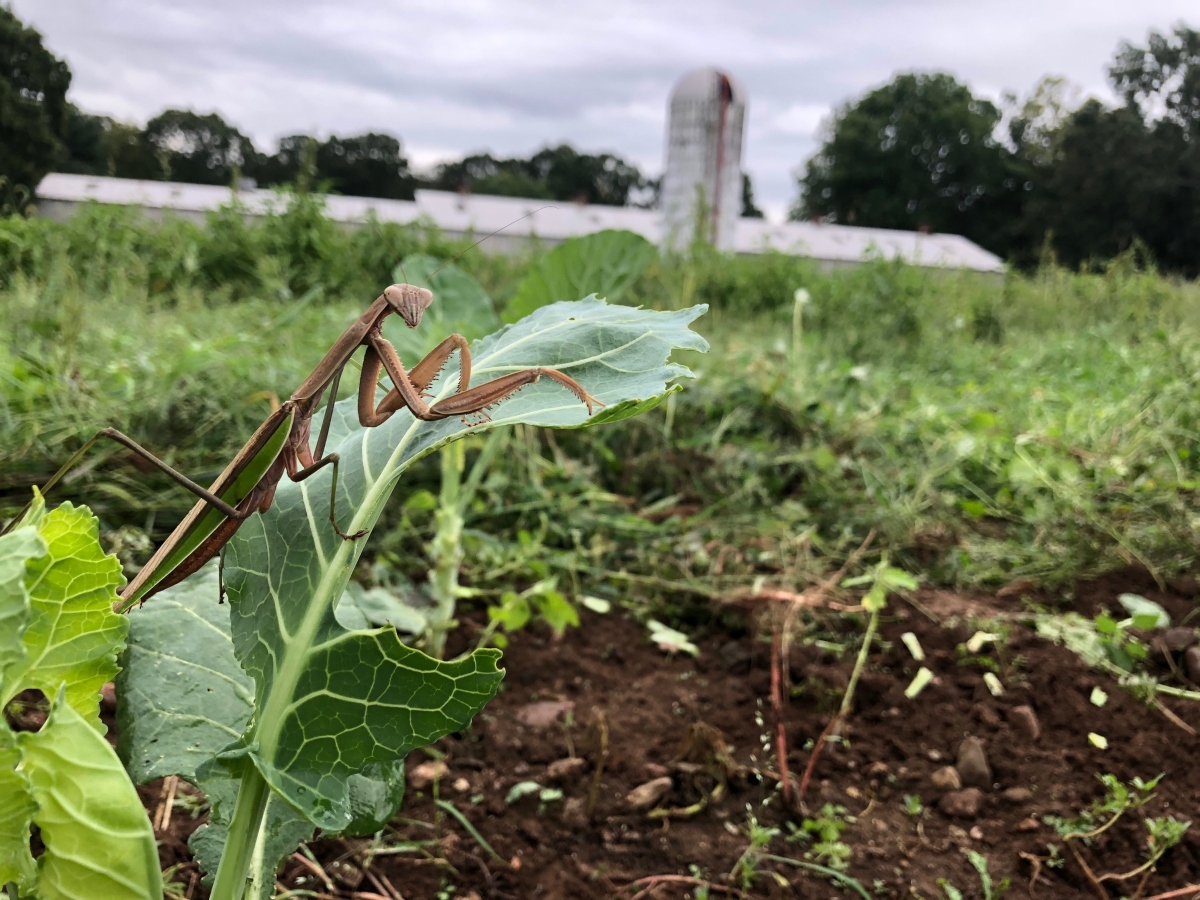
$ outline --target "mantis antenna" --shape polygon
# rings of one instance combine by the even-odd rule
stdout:
[[[502,231],[528,218],[545,209],[557,209],[557,207],[550,205],[546,205],[532,211],[485,236],[464,250],[459,253],[430,273],[422,287],[428,284],[434,276],[443,269],[463,256],[468,252]]]

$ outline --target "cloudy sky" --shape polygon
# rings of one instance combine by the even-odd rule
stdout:
[[[11,0],[15,13],[42,31],[51,50],[67,60],[74,74],[71,97],[83,109],[141,123],[168,106],[218,111],[269,150],[282,134],[387,131],[400,136],[411,160],[419,167],[476,150],[525,155],[548,143],[567,141],[584,150],[617,152],[653,174],[661,172],[666,101],[672,84],[690,67],[723,66],[746,86],[750,99],[745,167],[753,177],[758,197],[772,217],[781,217],[795,195],[794,171],[816,148],[821,121],[839,104],[907,69],[946,70],[967,81],[977,93],[998,99],[1006,89],[1025,94],[1045,73],[1064,75],[1085,93],[1108,97],[1104,69],[1122,38],[1142,42],[1150,28],[1163,30],[1190,16],[1191,27],[1200,27],[1196,0],[926,0],[919,2],[772,0],[608,0],[590,3],[532,0]]]

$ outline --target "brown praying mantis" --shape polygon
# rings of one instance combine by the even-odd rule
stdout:
[[[592,414],[594,405],[604,406],[572,378],[553,368],[535,367],[510,373],[470,388],[471,359],[466,338],[452,333],[407,373],[393,345],[382,336],[382,324],[390,314],[398,314],[409,328],[416,328],[434,299],[431,290],[406,284],[390,285],[340,337],[295,392],[268,416],[208,489],[201,487],[116,429],[104,428],[84,444],[41,489],[44,495],[101,439],[113,440],[145,459],[201,498],[121,593],[120,612],[185,579],[218,554],[247,518],[270,508],[283,474],[300,483],[326,466],[332,466],[329,519],[335,532],[345,540],[357,540],[367,532],[344,533],[336,521],[336,505],[339,456],[324,453],[342,372],[359,347],[366,346],[358,389],[358,421],[366,428],[380,425],[405,407],[419,420],[432,421],[458,416],[487,415],[487,410],[545,375],[574,393]],[[426,402],[426,392],[455,350],[459,350],[459,381],[455,393],[431,404]],[[314,452],[311,446],[311,423],[327,388],[330,395]],[[394,386],[376,406],[378,383],[385,370]],[[30,509],[32,501],[0,533],[9,531]]]

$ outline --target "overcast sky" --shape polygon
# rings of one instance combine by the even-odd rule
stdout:
[[[1190,26],[1200,27],[1196,0],[973,0],[969,2],[808,2],[804,0],[606,0],[590,3],[529,0],[10,0],[16,14],[42,31],[51,50],[67,60],[74,74],[70,97],[83,109],[141,123],[168,106],[219,112],[269,150],[283,134],[387,131],[400,137],[411,161],[419,167],[474,151],[525,155],[545,145],[567,140],[580,149],[619,153],[652,175],[662,171],[666,101],[672,84],[689,68],[718,64],[746,85],[750,100],[744,165],[769,216],[780,219],[795,195],[794,170],[816,149],[821,121],[838,105],[906,69],[945,70],[967,81],[977,93],[998,99],[1006,89],[1025,94],[1045,73],[1063,75],[1087,93],[1108,97],[1104,71],[1121,39],[1143,42],[1149,29],[1165,30],[1190,15]]]

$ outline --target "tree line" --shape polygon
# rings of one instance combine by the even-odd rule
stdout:
[[[1073,267],[1095,264],[1132,250],[1164,269],[1194,277],[1200,274],[1200,33],[1181,24],[1169,32],[1151,32],[1144,46],[1123,41],[1106,73],[1119,102],[1110,106],[1094,98],[1073,105],[1068,84],[1061,78],[1045,78],[1023,102],[1008,94],[1000,106],[972,94],[968,87],[946,73],[906,73],[840,108],[829,123],[820,149],[799,174],[799,196],[791,217],[870,226],[962,234],[1015,263],[1031,267],[1047,257]]]

